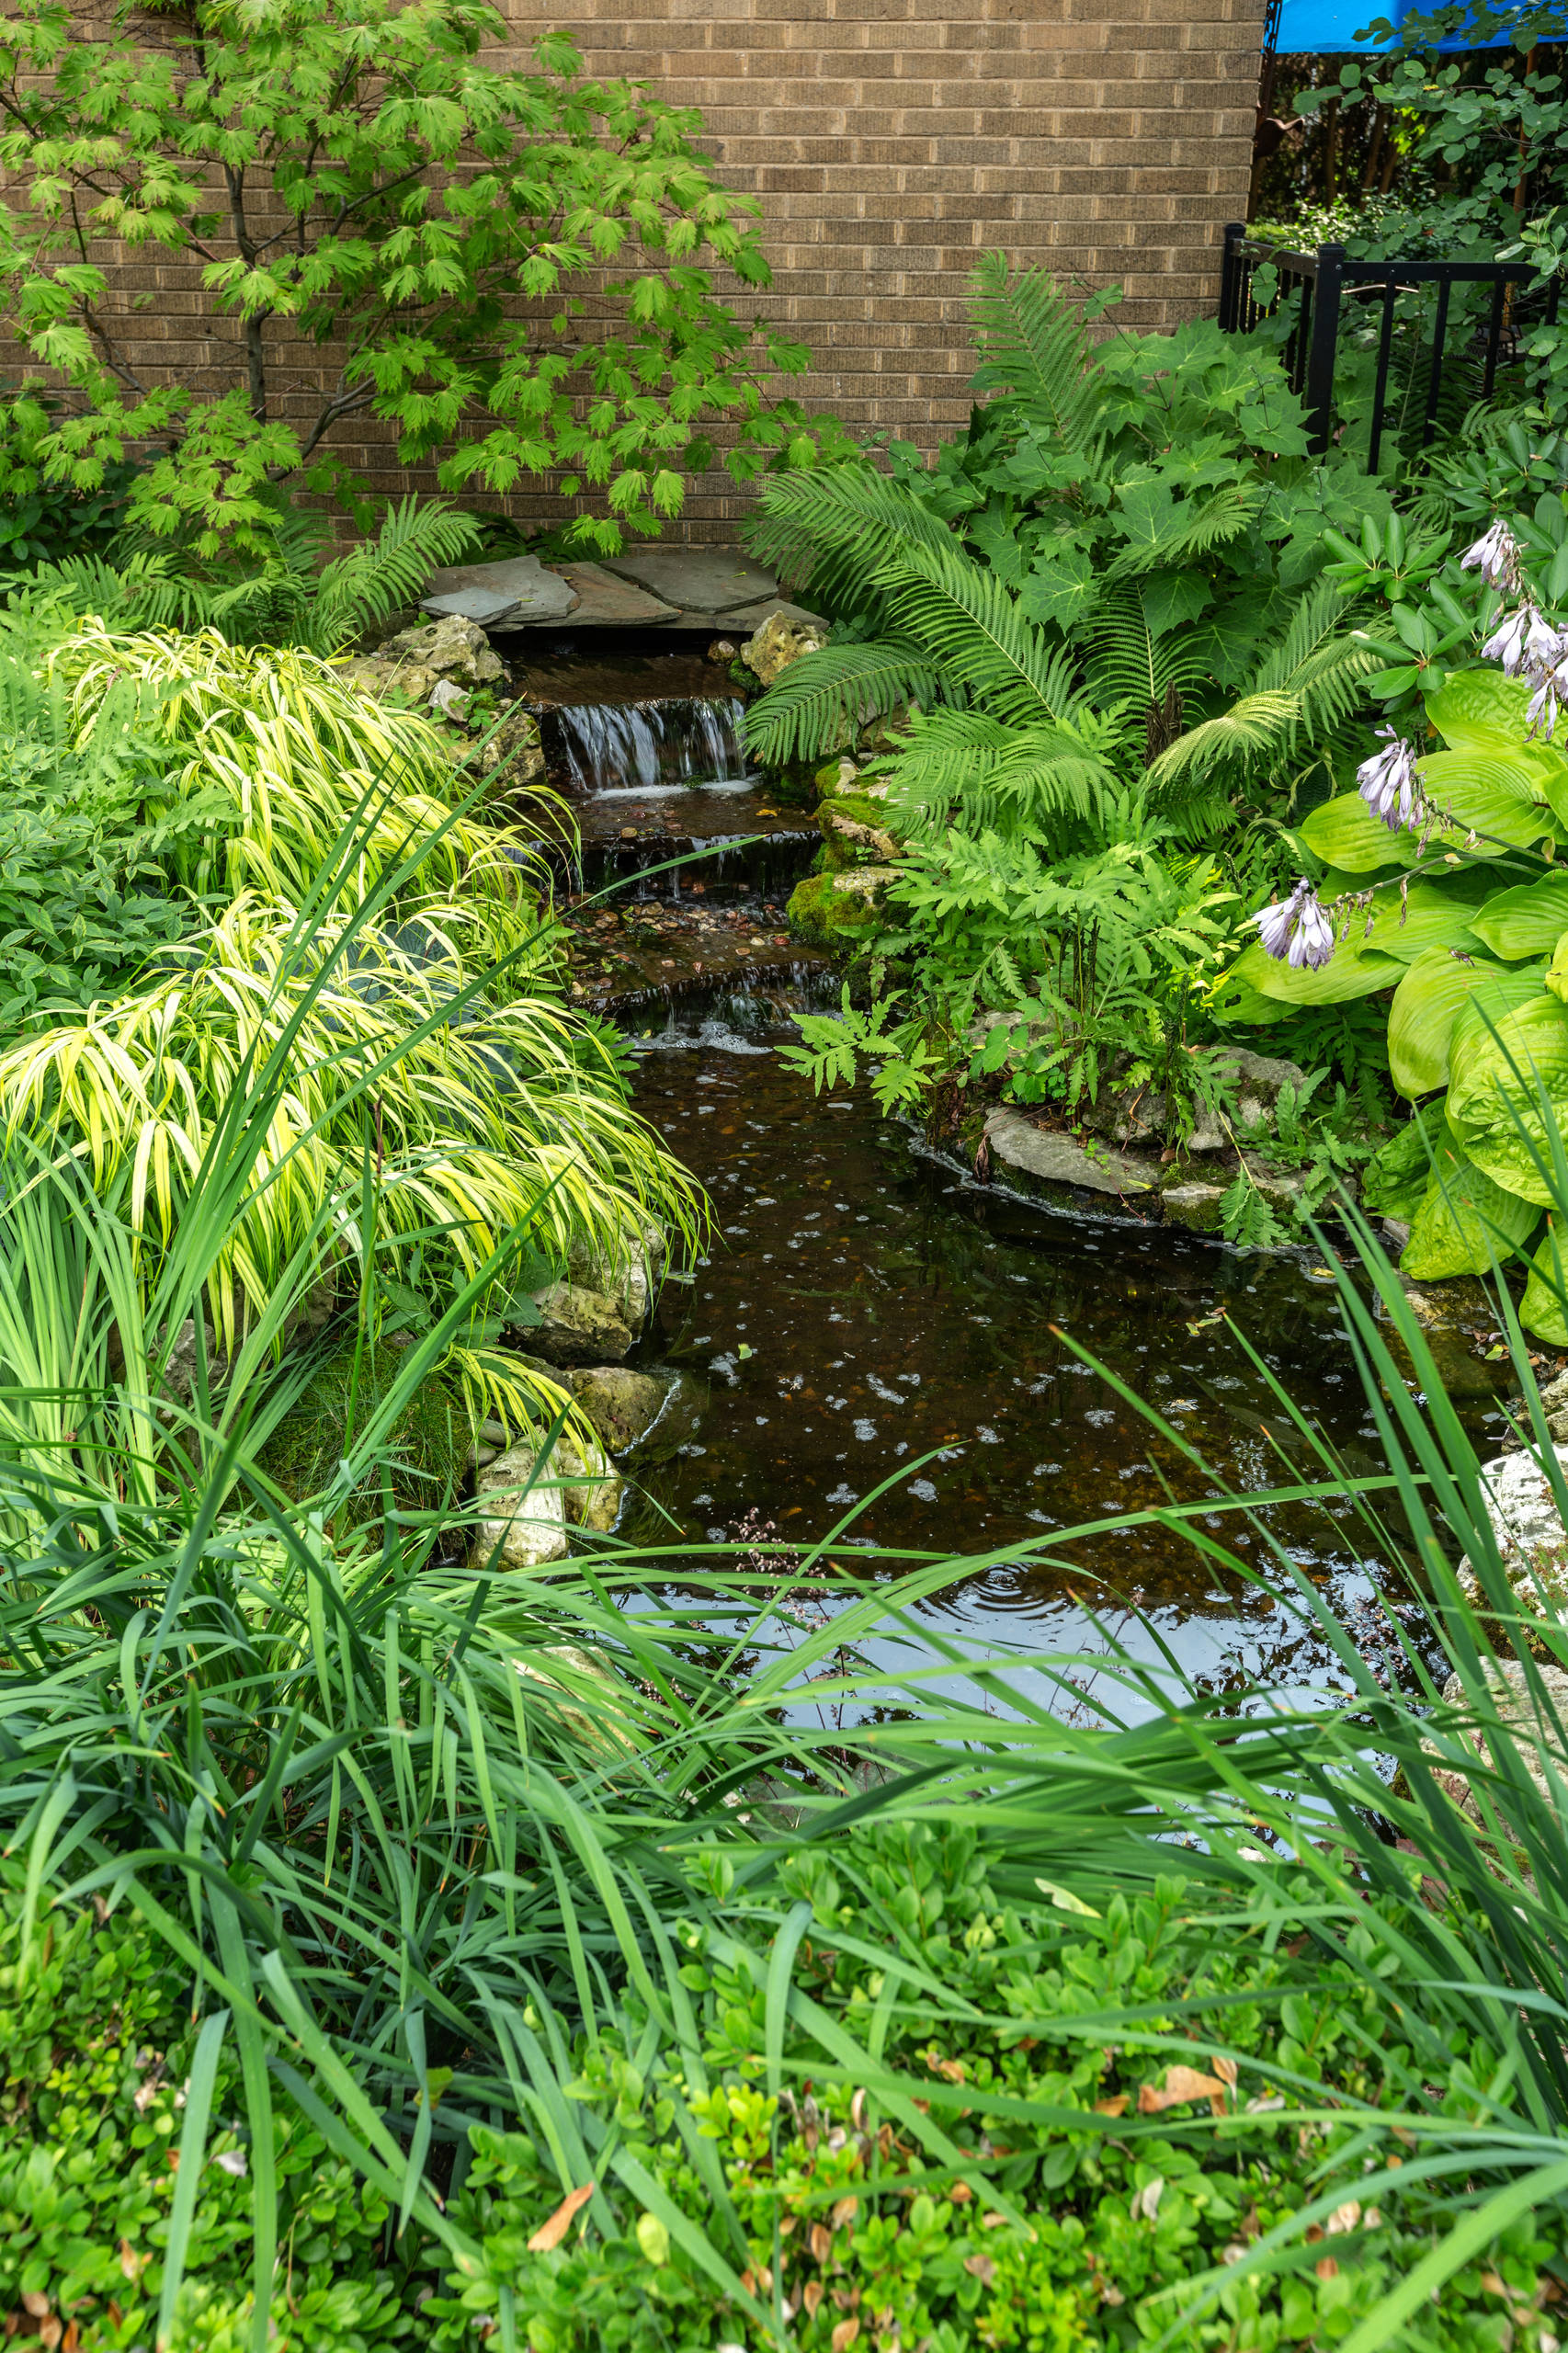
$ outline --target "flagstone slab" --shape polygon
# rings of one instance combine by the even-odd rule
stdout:
[[[569,582],[531,555],[520,555],[494,563],[441,568],[431,574],[421,604],[424,610],[443,615],[456,614],[485,628],[563,620],[574,613],[578,597]]]
[[[726,614],[778,594],[776,577],[736,547],[655,547],[605,560],[605,569],[644,588],[687,617]]]

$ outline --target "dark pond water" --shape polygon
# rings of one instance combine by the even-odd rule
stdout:
[[[1301,1441],[1282,1428],[1277,1401],[1236,1339],[1232,1318],[1354,1475],[1382,1468],[1328,1275],[1305,1254],[1240,1254],[1165,1230],[1046,1213],[921,1154],[863,1092],[818,1100],[774,1051],[794,1035],[781,1004],[753,994],[628,1026],[641,1056],[638,1104],[710,1190],[720,1227],[706,1262],[665,1290],[646,1354],[687,1370],[707,1385],[707,1410],[683,1449],[642,1473],[650,1496],[692,1537],[716,1541],[768,1528],[777,1539],[819,1540],[846,1523],[830,1550],[842,1563],[869,1546],[887,1571],[889,1551],[993,1556],[955,1590],[922,1606],[924,1620],[976,1643],[1096,1645],[1083,1601],[1089,1594],[1120,1623],[1123,1601],[1149,1619],[1133,1647],[1147,1655],[1156,1628],[1189,1672],[1219,1680],[1321,1678],[1325,1653],[1295,1615],[1210,1563],[1191,1541],[1158,1524],[1058,1542],[1054,1532],[1118,1513],[1212,1499],[1212,1484],[1072,1352],[1067,1335],[1179,1427],[1233,1490],[1253,1495],[1314,1472]],[[1380,1643],[1361,1525],[1342,1503],[1270,1509],[1267,1523],[1365,1645]],[[1267,1551],[1233,1511],[1194,1523],[1268,1573]]]

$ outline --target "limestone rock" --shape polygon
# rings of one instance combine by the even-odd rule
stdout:
[[[500,721],[483,737],[473,759],[482,776],[502,781],[511,790],[525,790],[543,781],[546,766],[537,716],[522,703],[514,703]]]
[[[772,597],[723,614],[724,624],[743,636],[752,632],[770,619],[779,617],[793,624],[826,631],[829,624],[825,617],[790,600]]]
[[[579,1645],[561,1643],[536,1649],[515,1661],[518,1677],[545,1692],[557,1703],[560,1719],[589,1749],[607,1754],[629,1755],[639,1743],[630,1691],[620,1678]]]
[[[822,649],[827,642],[826,629],[808,622],[790,620],[781,610],[774,609],[759,624],[742,649],[742,658],[766,687],[771,687],[785,671],[806,654]]]
[[[608,1532],[615,1524],[625,1492],[625,1483],[612,1467],[606,1453],[595,1445],[585,1451],[564,1434],[558,1438],[550,1460],[550,1474],[559,1482],[562,1510],[567,1522],[591,1532]]]
[[[460,685],[472,687],[493,683],[504,676],[501,661],[493,652],[483,628],[460,617],[445,617],[425,626],[404,629],[386,640],[377,650],[376,660],[429,671],[434,678],[449,678]]]
[[[835,874],[831,877],[833,890],[838,893],[859,897],[869,901],[877,892],[897,879],[898,868],[889,865],[878,865],[851,870]]]
[[[557,622],[574,616],[579,598],[572,585],[556,571],[545,568],[537,557],[527,554],[491,562],[440,569],[431,575],[421,608],[439,618],[457,618],[484,628]]]
[[[623,1232],[618,1246],[579,1236],[574,1239],[568,1256],[569,1279],[611,1300],[623,1321],[636,1333],[646,1323],[667,1248],[667,1236],[656,1221],[648,1219],[634,1232]]]
[[[476,1473],[476,1492],[482,1503],[494,1498],[494,1509],[479,1518],[473,1535],[470,1558],[475,1566],[491,1564],[498,1568],[529,1569],[566,1556],[567,1547],[562,1488],[540,1463],[536,1449],[524,1443],[501,1454]]]
[[[1091,1151],[1067,1133],[1037,1128],[1018,1111],[1004,1106],[993,1110],[985,1122],[984,1136],[994,1165],[1047,1187],[1071,1187],[1119,1197],[1152,1191],[1154,1180],[1146,1166],[1140,1166],[1112,1151]]]
[[[619,1454],[637,1445],[649,1432],[663,1409],[669,1392],[667,1383],[625,1366],[616,1365],[568,1370],[563,1383],[609,1453]]]
[[[439,682],[437,672],[420,664],[373,657],[363,657],[343,664],[338,674],[343,683],[354,691],[379,700],[391,698],[415,704],[427,703]]]
[[[1484,1464],[1481,1473],[1487,1511],[1511,1590],[1526,1615],[1568,1620],[1568,1539],[1540,1459],[1532,1449],[1524,1449]],[[1480,1605],[1483,1593],[1468,1556],[1460,1563],[1459,1581],[1471,1602]],[[1568,1477],[1568,1446],[1559,1445],[1553,1450]]]
[[[1219,1234],[1222,1227],[1221,1206],[1226,1188],[1200,1181],[1190,1180],[1165,1188],[1160,1194],[1160,1211],[1167,1221],[1201,1234]]]
[[[528,1334],[531,1349],[553,1367],[593,1366],[609,1359],[623,1358],[632,1345],[633,1332],[616,1301],[585,1286],[564,1281],[547,1286],[533,1297],[545,1321]]]
[[[428,699],[432,709],[443,717],[460,725],[466,724],[471,700],[470,694],[449,678],[439,678]]]
[[[1548,1429],[1553,1438],[1560,1441],[1568,1441],[1568,1373],[1564,1373],[1540,1387],[1539,1393]]]

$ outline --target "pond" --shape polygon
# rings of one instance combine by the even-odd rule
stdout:
[[[1329,1271],[1307,1250],[1244,1253],[1125,1215],[1073,1215],[978,1184],[858,1090],[820,1098],[778,1059],[800,1006],[835,1001],[836,976],[789,943],[783,901],[819,845],[809,818],[763,803],[778,829],[745,849],[756,785],[717,822],[707,753],[716,742],[731,776],[741,767],[734,710],[673,660],[660,693],[645,662],[628,671],[618,705],[602,703],[614,665],[582,665],[585,706],[574,708],[569,652],[547,680],[553,774],[583,814],[584,853],[568,916],[578,936],[578,994],[618,1020],[638,1057],[637,1104],[710,1192],[716,1227],[706,1258],[666,1284],[641,1354],[692,1374],[706,1403],[677,1448],[634,1466],[643,1495],[621,1534],[655,1540],[817,1542],[869,1575],[952,1553],[975,1565],[920,1614],[924,1623],[975,1645],[1099,1648],[1089,1609],[1106,1611],[1144,1654],[1164,1639],[1187,1673],[1220,1685],[1323,1681],[1328,1654],[1297,1612],[1210,1560],[1193,1538],[1214,1537],[1268,1576],[1270,1551],[1234,1508],[1060,1538],[1108,1518],[1218,1502],[1213,1482],[1129,1404],[1085,1356],[1149,1402],[1236,1494],[1254,1495],[1322,1473],[1268,1385],[1272,1373],[1352,1477],[1383,1469]],[[1355,1509],[1344,1501],[1267,1507],[1266,1525],[1366,1649],[1387,1643]],[[1499,1399],[1469,1401],[1476,1432],[1503,1421]]]

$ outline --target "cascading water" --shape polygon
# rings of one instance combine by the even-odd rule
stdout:
[[[598,798],[663,795],[695,789],[742,789],[757,780],[749,771],[741,733],[745,705],[738,696],[717,699],[683,697],[629,703],[561,704],[545,710],[540,724],[548,760],[559,781],[569,790]]]

